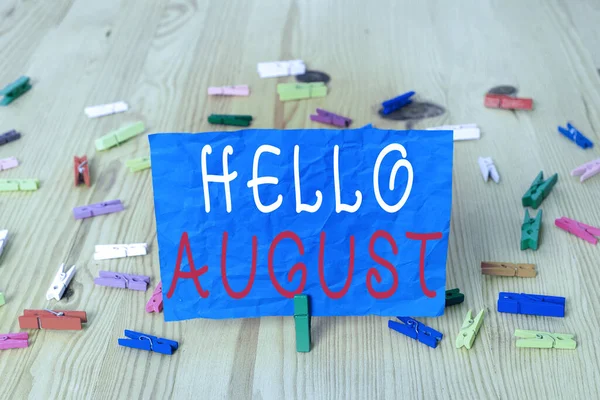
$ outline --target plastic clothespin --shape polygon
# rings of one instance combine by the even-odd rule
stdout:
[[[5,230],[0,230],[0,256],[2,255],[4,248],[6,245],[8,238],[8,230],[4,229]]]
[[[325,97],[327,94],[327,87],[324,82],[314,82],[310,83],[281,83],[277,85],[277,91],[280,101],[285,101],[298,100],[310,98]]]
[[[468,123],[470,124],[450,125],[445,125],[434,127],[428,128],[425,130],[449,130],[453,131],[453,141],[471,140],[475,140],[480,139],[481,134],[480,130],[475,123]]]
[[[147,255],[147,243],[137,243],[135,244],[120,244],[98,245],[95,246],[94,260],[102,260],[120,258],[136,256]]]
[[[460,289],[459,288],[455,288],[455,289],[446,290],[445,293],[445,307],[446,307],[459,304],[464,302],[464,294],[460,293]]]
[[[533,100],[530,98],[519,98],[505,95],[491,94],[485,94],[484,102],[484,106],[488,108],[497,108],[515,110],[515,109],[522,110],[532,110],[533,104]]]
[[[535,218],[531,218],[527,209],[526,209],[523,223],[521,229],[521,236],[520,249],[523,250],[530,249],[537,250],[539,246],[539,234],[541,227],[542,218],[543,210],[539,210]]]
[[[84,110],[85,114],[90,118],[95,118],[114,114],[124,112],[128,110],[128,104],[122,100],[117,102],[111,103],[93,106],[86,107]]]
[[[0,171],[11,169],[16,167],[20,164],[19,163],[16,157],[8,157],[10,158],[0,159]]]
[[[29,337],[27,332],[20,332],[18,333],[12,333],[0,334],[0,350],[12,349],[21,348],[28,348],[28,337]]]
[[[39,180],[35,179],[16,179],[12,180],[2,179],[0,182],[0,192],[21,191],[33,191],[38,190]]]
[[[310,119],[313,121],[345,128],[349,127],[352,122],[351,118],[344,117],[327,111],[319,108],[316,108],[316,115],[310,115]]]
[[[133,124],[120,128],[105,135],[95,141],[95,146],[97,150],[102,151],[117,146],[126,141],[144,132],[145,128],[144,123],[140,121]]]
[[[566,217],[562,217],[555,220],[555,225],[560,228],[594,245],[596,245],[599,240],[595,237],[600,237],[600,228],[594,227],[571,219]]]
[[[532,278],[536,277],[537,273],[535,268],[535,264],[519,264],[500,262],[481,262],[481,273],[484,275],[500,276],[515,277]]]
[[[82,323],[87,322],[87,316],[85,311],[64,311],[42,310],[24,310],[24,315],[18,317],[20,329],[39,329],[62,330],[82,330]]]
[[[545,198],[549,195],[552,190],[558,179],[558,174],[556,173],[544,182],[543,177],[543,171],[541,171],[534,180],[529,188],[522,198],[522,204],[525,208],[529,206],[536,209],[540,206]]]
[[[121,201],[117,199],[89,205],[85,206],[76,207],[73,209],[74,219],[82,219],[108,214],[123,211],[124,207]]]
[[[291,60],[288,61],[262,62],[257,64],[257,70],[259,74],[260,78],[280,77],[284,76],[299,75],[305,74],[306,70],[306,66],[302,60]]]
[[[54,299],[58,301],[62,298],[64,292],[74,276],[76,269],[75,265],[71,266],[69,270],[65,271],[65,265],[66,264],[62,263],[59,268],[57,273],[54,278],[53,281],[46,294],[46,299],[49,300]]]
[[[136,172],[148,169],[152,168],[151,167],[151,162],[149,157],[139,157],[141,158],[137,158],[126,161],[126,167],[128,167],[129,168],[131,172]]]
[[[571,176],[580,176],[580,182],[583,182],[588,179],[600,173],[600,158],[595,160],[591,161],[580,166],[571,171]]]
[[[401,95],[386,101],[382,102],[382,108],[381,112],[383,115],[387,115],[413,102],[410,98],[416,93],[414,91],[410,91]]]
[[[31,89],[30,78],[26,76],[22,76],[18,78],[18,79],[4,87],[0,92],[0,95],[4,96],[2,100],[0,100],[0,106],[7,106],[15,100]]]
[[[408,317],[397,317],[402,323],[391,320],[388,321],[388,327],[402,334],[410,337],[432,348],[436,348],[439,342],[442,340],[443,334],[425,325],[418,321]]]
[[[296,344],[297,352],[310,352],[311,344],[311,320],[308,296],[303,294],[294,296],[294,316],[296,336]]]
[[[566,300],[564,297],[539,295],[522,293],[500,292],[497,304],[498,312],[529,315],[560,317],[564,317]]]
[[[484,319],[484,310],[480,311],[474,319],[473,319],[471,310],[469,310],[466,315],[466,316],[459,333],[456,339],[456,348],[466,347],[467,349],[471,348],[476,337],[479,331]]]
[[[147,303],[145,308],[146,312],[151,313],[153,312],[158,313],[162,312],[163,308],[163,299],[162,286],[162,282],[159,282],[154,291],[151,297]]]
[[[22,136],[21,135],[20,133],[13,129],[13,130],[0,134],[0,146],[18,139]]]
[[[500,178],[493,161],[491,157],[479,157],[478,162],[484,181],[487,182],[490,176],[496,184],[499,182]]]
[[[236,86],[208,87],[208,95],[214,95],[235,96],[249,96],[250,93],[248,85],[234,85]]]
[[[112,272],[110,271],[99,271],[99,277],[94,279],[94,285],[117,288],[125,288],[131,290],[146,291],[147,287],[150,282],[150,277],[141,275],[136,275]]]
[[[571,124],[567,122],[567,128],[562,127],[558,125],[558,131],[564,136],[576,144],[580,147],[584,149],[593,147],[593,143],[579,131]]]
[[[146,334],[128,330],[124,330],[124,334],[128,339],[119,338],[117,343],[121,346],[142,350],[150,351],[163,354],[170,355],[178,348],[178,342]]]
[[[211,114],[208,118],[208,122],[212,124],[228,125],[233,126],[245,126],[245,127],[249,126],[253,119],[253,117],[249,115],[231,115]]]
[[[537,331],[524,330],[516,329],[514,335],[519,338],[516,343],[516,347],[521,348],[533,348],[544,349],[548,348],[565,349],[575,349],[577,345],[573,334],[559,334]]]
[[[74,156],[74,171],[75,187],[82,183],[89,187],[91,186],[89,171],[89,166],[86,154],[81,157]]]

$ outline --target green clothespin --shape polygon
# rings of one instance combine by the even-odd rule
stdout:
[[[137,158],[126,161],[126,165],[130,170],[132,172],[136,172],[151,168],[151,164],[150,159],[149,157],[139,157],[141,158]]]
[[[458,288],[454,288],[456,289],[451,289],[446,291],[445,294],[446,298],[445,303],[445,307],[446,307],[458,304],[464,302],[464,294],[460,293],[460,289]]]
[[[21,191],[33,191],[38,190],[39,180],[35,179],[24,179],[16,180],[18,179],[12,180],[2,179],[0,182],[0,192]]]
[[[26,76],[21,76],[17,80],[0,90],[0,95],[4,96],[2,100],[0,100],[0,106],[6,106],[31,89],[30,78]]]
[[[280,101],[297,100],[318,97],[325,97],[327,94],[327,87],[324,82],[315,82],[311,83],[282,83],[277,85],[277,91],[280,97]]]
[[[145,128],[144,123],[140,121],[133,124],[120,128],[105,135],[95,141],[95,145],[97,150],[101,151],[109,149],[122,143],[144,132]]]
[[[547,348],[566,349],[576,349],[576,341],[573,339],[575,335],[569,334],[560,334],[537,331],[515,329],[515,336],[521,338],[517,340],[516,345],[519,348],[536,348],[543,349]]]
[[[456,348],[466,347],[467,349],[471,348],[476,337],[479,331],[484,319],[484,310],[480,311],[474,319],[470,309],[466,315],[466,316],[460,331],[456,339],[455,344]]]
[[[540,210],[537,214],[535,218],[531,218],[529,214],[528,210],[525,210],[525,215],[524,220],[522,225],[521,240],[521,250],[525,250],[529,248],[536,250],[538,249],[539,241],[539,232],[541,227],[542,217],[543,210]]]
[[[294,313],[296,336],[296,344],[297,352],[310,352],[311,343],[310,330],[310,317],[308,299],[308,295],[294,295]]]
[[[547,180],[545,182],[543,179],[543,170],[537,176],[526,193],[524,195],[522,198],[522,205],[525,207],[529,206],[536,209],[540,206],[543,201],[549,194],[556,183],[558,179],[558,174],[556,173]]]
[[[231,115],[211,114],[208,118],[208,122],[212,124],[226,125],[235,126],[241,126],[248,127],[252,121],[253,117],[249,115]]]

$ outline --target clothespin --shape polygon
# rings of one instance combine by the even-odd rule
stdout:
[[[35,179],[16,179],[12,180],[2,179],[0,181],[0,192],[21,191],[33,191],[38,190],[39,180]]]
[[[460,293],[460,289],[459,288],[455,288],[455,289],[446,290],[445,293],[445,307],[446,307],[459,304],[464,302],[464,294]]]
[[[73,214],[75,219],[82,219],[108,214],[123,211],[124,207],[121,201],[117,199],[89,205],[77,207],[73,209]]]
[[[208,118],[208,122],[212,124],[228,125],[233,126],[245,126],[245,127],[249,126],[252,121],[253,117],[249,115],[231,115],[211,114]]]
[[[118,288],[126,288],[130,290],[146,291],[147,287],[150,282],[150,277],[141,275],[136,275],[112,272],[110,271],[99,271],[99,277],[94,279],[94,283],[99,286]]]
[[[8,157],[10,158],[0,159],[0,171],[11,169],[16,167],[20,164],[19,163],[16,157]]]
[[[425,325],[418,321],[408,317],[397,317],[402,323],[391,320],[388,321],[388,327],[402,334],[417,340],[422,343],[428,345],[429,347],[436,348],[439,342],[442,340],[443,334]]]
[[[87,323],[87,316],[85,311],[64,311],[42,310],[24,310],[24,315],[18,317],[20,329],[39,329],[62,330],[82,330],[82,323]]]
[[[142,350],[150,351],[163,354],[170,355],[178,348],[178,342],[133,331],[125,330],[124,334],[128,339],[119,338],[117,343],[121,346]]]
[[[537,273],[535,268],[535,264],[519,264],[499,262],[481,262],[481,273],[484,275],[500,276],[515,277],[532,278],[536,277]]]
[[[543,177],[543,170],[537,176],[532,183],[530,187],[524,195],[522,199],[522,204],[525,208],[529,206],[536,209],[540,206],[543,201],[550,193],[552,189],[556,183],[558,179],[558,174],[556,173],[544,182]]]
[[[0,257],[2,254],[3,250],[6,245],[8,238],[8,230],[4,229],[5,230],[0,230]]]
[[[126,141],[144,132],[145,128],[144,123],[140,121],[136,122],[136,123],[123,127],[111,132],[106,135],[101,137],[95,141],[95,146],[97,150],[102,151],[117,146]]]
[[[234,85],[236,86],[208,87],[208,95],[214,95],[235,96],[249,96],[250,93],[248,85]]]
[[[151,164],[150,157],[139,157],[141,158],[137,158],[126,161],[126,167],[128,167],[129,168],[131,172],[136,172],[144,170],[151,168]]]
[[[327,94],[327,87],[324,82],[314,82],[310,83],[281,83],[277,85],[277,91],[279,95],[280,101],[298,100],[310,98],[325,97]]]
[[[584,164],[578,167],[571,171],[571,176],[580,176],[580,182],[583,182],[588,179],[600,173],[600,159],[597,159],[590,162]]]
[[[75,187],[82,183],[83,183],[90,188],[90,184],[89,166],[86,154],[80,158],[81,157],[74,156],[74,167]]]
[[[4,87],[0,92],[0,95],[4,96],[2,100],[0,100],[0,106],[7,106],[22,95],[31,89],[30,78],[26,76],[22,76],[18,78],[18,79]]]
[[[306,71],[306,66],[302,60],[292,60],[288,61],[262,62],[257,64],[257,68],[260,78],[281,77],[283,76],[300,75],[304,74]]]
[[[560,228],[594,245],[596,245],[599,240],[595,237],[600,237],[600,229],[571,219],[566,217],[562,217],[555,220],[555,225]]]
[[[69,270],[65,271],[65,265],[66,264],[62,263],[59,268],[57,274],[56,274],[52,283],[47,292],[46,297],[48,301],[53,298],[58,301],[62,298],[64,292],[74,276],[75,272],[75,265],[71,266]]]
[[[468,311],[459,333],[456,339],[456,348],[466,347],[467,349],[471,348],[476,337],[479,331],[484,319],[484,310],[482,309],[473,319],[471,310]]]
[[[1,291],[0,294],[0,306],[6,305],[5,304],[5,298],[3,293]]]
[[[521,293],[500,292],[497,305],[498,307],[498,312],[529,315],[560,317],[564,317],[566,300],[564,297],[529,294]]]
[[[311,344],[311,317],[309,309],[308,296],[303,294],[294,295],[294,316],[296,336],[296,344],[297,352],[310,352]]]
[[[338,115],[319,108],[316,108],[317,115],[310,115],[310,119],[313,121],[336,126],[341,127],[349,127],[352,122],[353,121],[349,118]]]
[[[151,297],[147,303],[145,308],[146,312],[151,313],[153,312],[158,313],[162,312],[163,308],[163,299],[162,286],[162,282],[159,282],[154,291]]]
[[[19,348],[28,348],[28,332],[20,332],[18,333],[14,333],[0,334],[0,350],[12,349]]]
[[[84,110],[85,114],[90,118],[95,118],[114,114],[124,112],[128,110],[128,104],[122,100],[117,102],[111,103],[93,106],[86,107]]]
[[[495,166],[491,157],[479,157],[478,162],[484,181],[487,182],[490,175],[495,183],[499,182],[500,178]]]
[[[147,243],[137,243],[135,244],[120,244],[98,245],[95,246],[94,260],[102,260],[120,258],[147,255]]]
[[[539,244],[539,234],[541,227],[541,222],[542,218],[543,210],[540,210],[537,214],[535,218],[531,218],[527,209],[526,208],[524,219],[521,230],[521,239],[520,246],[521,250],[532,249],[537,251]]]
[[[383,115],[387,115],[413,102],[410,98],[416,93],[414,91],[410,91],[401,95],[386,101],[382,102],[382,108],[381,112]]]
[[[449,130],[453,131],[453,141],[470,140],[475,140],[480,139],[481,134],[479,129],[475,123],[468,123],[470,124],[450,125],[444,125],[436,127],[427,128],[426,130]]]
[[[519,98],[505,95],[491,94],[485,94],[484,102],[484,106],[488,108],[496,108],[507,109],[516,110],[514,109],[523,110],[532,110],[533,102],[532,98]]]
[[[0,134],[0,146],[18,139],[22,136],[21,135],[20,133],[13,129],[13,130]]]
[[[558,131],[564,136],[576,144],[580,147],[584,149],[593,147],[593,143],[572,125],[569,123],[567,123],[567,128],[562,127],[558,125]]]
[[[558,334],[545,332],[525,330],[516,329],[514,335],[519,338],[516,343],[516,347],[521,348],[532,348],[545,349],[549,348],[562,349],[575,349],[577,345],[573,334]]]

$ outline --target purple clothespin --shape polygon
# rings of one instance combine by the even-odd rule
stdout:
[[[578,167],[571,171],[571,176],[580,176],[580,183],[594,176],[600,172],[600,159],[597,159],[590,162],[584,164]]]
[[[0,134],[0,145],[2,145],[16,140],[20,138],[21,134],[15,130],[11,130],[2,134]]]
[[[18,160],[14,157],[10,157],[5,159],[0,159],[0,171],[6,170],[17,167],[19,165]]]
[[[114,200],[83,206],[77,207],[73,209],[73,214],[76,219],[82,219],[123,211],[124,207],[121,201],[117,199],[118,200]]]
[[[344,128],[345,127],[349,127],[352,122],[351,118],[344,117],[327,111],[319,108],[316,109],[317,115],[310,115],[310,120],[318,122],[328,124]]]
[[[146,291],[151,277],[140,275],[135,275],[105,271],[99,271],[99,277],[94,279],[94,283],[97,285],[102,286],[118,288],[126,288],[131,290]]]

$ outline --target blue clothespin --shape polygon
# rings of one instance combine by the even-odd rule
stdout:
[[[498,305],[498,312],[532,315],[543,316],[564,317],[566,300],[564,297],[539,295],[522,293],[499,292]]]
[[[433,348],[437,347],[438,342],[442,340],[443,334],[425,325],[418,321],[408,317],[397,317],[402,323],[391,320],[388,321],[388,327],[398,332],[414,339]]]
[[[31,89],[30,78],[26,76],[22,76],[16,80],[2,89],[0,91],[0,95],[4,96],[0,101],[0,106],[6,106]]]
[[[119,338],[117,343],[121,346],[137,349],[156,352],[163,354],[172,355],[174,351],[178,349],[178,342],[133,331],[125,330],[124,333],[128,339]]]
[[[395,111],[413,102],[409,99],[416,93],[414,91],[410,91],[397,97],[383,102],[382,105],[383,108],[381,112],[383,115],[387,115],[394,111]]]
[[[593,143],[572,125],[569,123],[567,123],[567,127],[566,129],[558,125],[558,131],[570,140],[576,143],[580,147],[584,149],[593,147]]]

